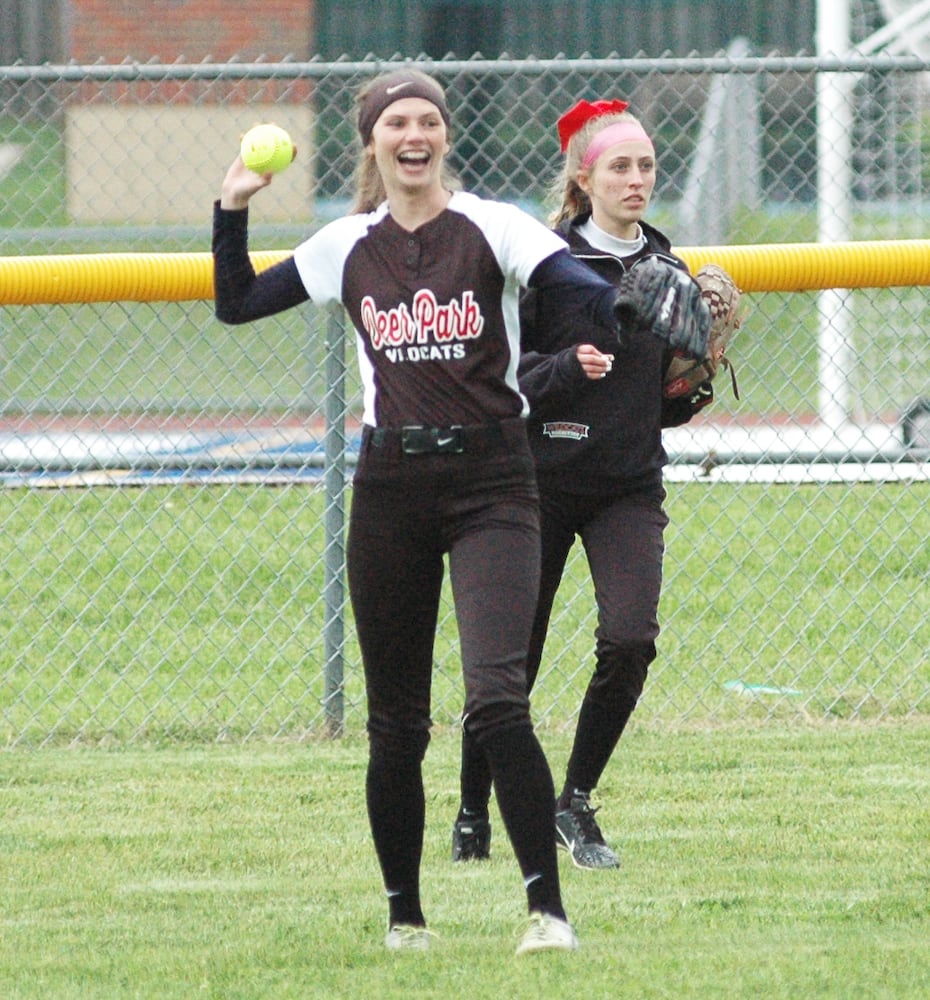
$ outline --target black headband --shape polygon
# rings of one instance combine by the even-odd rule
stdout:
[[[434,104],[448,127],[450,123],[450,117],[443,90],[438,83],[421,73],[410,70],[399,70],[382,77],[372,90],[361,99],[358,112],[358,129],[363,145],[368,146],[374,125],[384,110],[395,101],[412,97],[424,99]]]

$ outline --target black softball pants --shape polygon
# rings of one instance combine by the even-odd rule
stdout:
[[[565,778],[566,787],[594,790],[642,693],[649,667],[656,655],[655,640],[659,633],[658,611],[664,554],[664,530],[669,522],[663,507],[665,492],[661,485],[624,495],[588,496],[571,494],[541,482],[542,565],[539,597],[531,636],[527,666],[528,685],[531,691],[539,670],[556,595],[562,583],[566,563],[576,537],[581,539],[594,587],[598,618],[595,636],[595,668],[583,698]],[[463,805],[480,811],[490,794],[490,776],[476,744],[467,733],[463,737],[462,791]],[[566,592],[561,596],[565,604],[572,603],[576,595]]]
[[[545,491],[543,566],[540,592],[528,657],[528,677],[531,688],[539,669],[554,602],[575,535],[581,538],[593,584],[597,609],[597,625],[595,633],[595,667],[582,700],[572,749],[566,770],[565,786],[591,791],[595,788],[638,702],[646,681],[648,668],[656,656],[655,641],[659,633],[658,611],[664,554],[664,530],[669,521],[663,509],[664,489],[660,486],[648,491],[610,497],[581,497],[554,491]]]
[[[482,428],[465,428],[461,454],[405,454],[398,432],[365,429],[352,497],[348,547],[349,590],[364,664],[368,710],[369,760],[365,789],[372,833],[391,908],[391,921],[421,923],[419,874],[425,823],[425,803],[421,767],[429,739],[433,652],[446,555],[460,639],[467,726],[487,759],[502,814],[528,889],[530,907],[563,916],[552,831],[554,808],[551,772],[532,728],[526,679],[526,657],[539,584],[538,493],[523,420]]]

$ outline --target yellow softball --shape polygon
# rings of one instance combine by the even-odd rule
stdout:
[[[258,174],[279,173],[290,165],[296,154],[296,149],[288,132],[279,126],[267,123],[257,125],[248,130],[242,138],[240,146],[240,156],[246,167]]]

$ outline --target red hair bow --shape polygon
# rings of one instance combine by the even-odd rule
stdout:
[[[623,112],[629,107],[628,103],[620,100],[600,100],[592,102],[580,100],[557,120],[557,125],[561,152],[564,153],[572,136],[591,119],[607,114]]]

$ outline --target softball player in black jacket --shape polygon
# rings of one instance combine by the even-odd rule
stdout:
[[[429,741],[431,670],[445,555],[448,559],[462,653],[466,725],[487,759],[501,810],[526,886],[530,920],[517,952],[578,947],[562,905],[552,825],[554,791],[551,774],[531,724],[525,666],[539,579],[538,497],[525,420],[529,406],[516,381],[519,352],[518,294],[520,285],[547,289],[590,318],[601,346],[616,342],[615,290],[570,256],[562,239],[516,208],[458,191],[444,169],[450,117],[442,90],[432,78],[406,68],[375,79],[358,95],[358,128],[363,148],[354,212],[324,227],[295,249],[294,257],[256,275],[247,253],[247,206],[251,197],[272,180],[232,162],[214,211],[216,315],[230,323],[246,322],[306,301],[343,304],[355,329],[364,392],[363,437],[353,486],[347,554],[349,590],[365,669],[369,743],[366,795],[371,829],[388,899],[388,948],[422,949],[430,946],[419,888],[426,804],[420,767]],[[699,354],[710,318],[700,315],[685,329],[665,331]]]
[[[601,834],[590,798],[636,705],[655,654],[666,520],[662,471],[667,459],[661,436],[661,427],[682,424],[713,398],[709,382],[694,398],[663,399],[662,378],[670,356],[666,346],[643,329],[629,331],[618,365],[594,346],[593,329],[575,316],[571,339],[586,345],[543,354],[532,349],[558,306],[546,290],[529,290],[520,311],[525,338],[519,385],[532,404],[528,427],[541,497],[542,553],[541,587],[526,666],[531,689],[538,672],[554,599],[576,536],[582,541],[594,585],[598,612],[594,671],[582,703],[564,785],[557,801],[556,838],[580,868],[615,868],[620,862]],[[642,220],[656,179],[653,143],[621,102],[580,103],[566,115],[582,122],[564,141],[567,151],[557,232],[567,240],[573,255],[615,286],[632,269],[651,257],[687,271],[663,234]],[[463,736],[462,803],[453,832],[453,859],[483,858],[489,853],[490,827],[486,816],[490,785],[485,761],[469,733]]]

